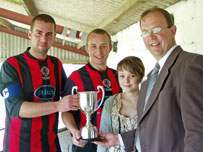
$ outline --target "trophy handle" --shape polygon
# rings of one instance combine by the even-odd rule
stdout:
[[[72,89],[72,94],[73,96],[75,89],[78,94],[78,87],[77,86],[73,86]]]
[[[103,102],[104,98],[104,90],[102,86],[97,86],[97,88],[98,92],[96,93],[99,93],[99,89],[103,90],[102,91],[102,97],[101,101],[99,105],[96,109],[95,111],[97,111],[99,109]]]

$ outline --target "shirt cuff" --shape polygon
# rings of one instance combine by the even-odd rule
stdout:
[[[120,142],[120,146],[125,147],[124,144],[124,143],[120,134],[118,134],[119,142]]]

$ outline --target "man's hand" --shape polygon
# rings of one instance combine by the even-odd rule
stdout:
[[[79,130],[76,131],[76,130],[72,133],[73,135],[73,136],[72,140],[73,144],[80,147],[83,147],[87,144],[85,142],[81,142],[77,140],[81,138],[81,135]]]
[[[105,133],[103,134],[99,134],[99,136],[103,139],[100,141],[93,142],[96,144],[101,146],[108,147],[120,145],[120,142],[117,134],[109,133]]]
[[[64,96],[57,104],[58,110],[60,112],[64,112],[72,110],[78,110],[79,108],[79,96],[77,95],[66,95],[68,96]]]

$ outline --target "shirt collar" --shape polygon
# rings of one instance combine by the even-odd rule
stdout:
[[[170,50],[169,48],[169,50],[158,62],[160,66],[159,74],[166,61],[169,56],[178,45],[174,45],[173,48],[172,46]]]

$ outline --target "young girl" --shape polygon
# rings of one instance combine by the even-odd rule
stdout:
[[[137,125],[137,102],[139,94],[139,88],[140,82],[141,82],[144,75],[145,68],[142,62],[138,57],[130,56],[125,58],[119,62],[117,68],[119,84],[123,91],[123,93],[117,94],[108,98],[105,102],[102,114],[100,126],[100,133],[107,133],[111,132],[116,134],[126,132],[130,130],[136,129]],[[106,147],[98,146],[97,148],[97,152],[125,152],[124,147],[118,146],[110,147]]]

